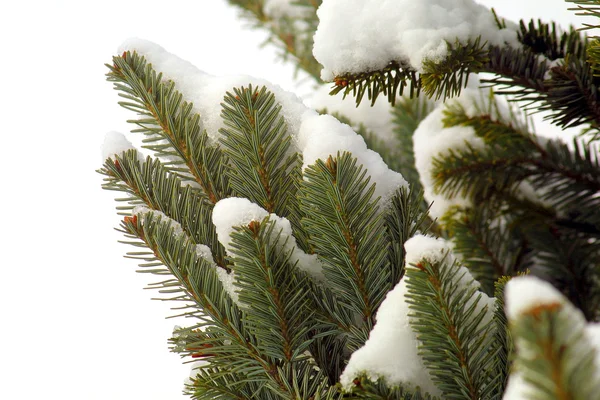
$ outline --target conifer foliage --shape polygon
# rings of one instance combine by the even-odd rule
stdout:
[[[344,13],[348,21],[336,19],[342,0],[229,0],[258,28],[267,29],[284,56],[320,84],[327,80],[335,100],[357,103],[355,111],[325,101],[319,110],[330,110],[332,116],[309,110],[297,98],[260,80],[211,77],[149,42],[128,42],[108,66],[107,77],[122,98],[120,105],[134,113],[132,134],[139,134],[146,157],[133,146],[112,147],[101,170],[104,189],[120,192],[118,211],[123,218],[119,228],[142,272],[156,275],[159,281],[149,285],[191,322],[174,331],[170,348],[194,365],[184,391],[195,399],[600,399],[600,163],[597,144],[600,120],[598,39],[542,21],[510,22],[470,0],[426,0],[415,5],[413,22],[396,9],[414,1],[400,0],[378,7],[376,0],[346,0],[349,7],[361,3],[364,13]],[[557,127],[579,127],[583,133],[574,139],[543,137],[535,133],[528,114],[542,110]],[[366,45],[374,17],[383,19],[379,29],[404,45],[394,46],[383,40],[367,50],[351,46]],[[578,13],[598,17],[599,1],[567,1]],[[439,28],[443,15],[452,27],[466,15],[473,16],[459,31]],[[365,114],[383,111],[376,127]],[[411,29],[430,29],[429,34],[418,38]],[[376,108],[361,108],[366,96]],[[431,7],[453,13],[420,12]]]

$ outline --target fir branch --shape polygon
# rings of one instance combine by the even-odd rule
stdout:
[[[576,11],[576,15],[580,16],[589,17],[600,17],[600,5],[599,1],[595,0],[566,0],[567,2],[576,4],[577,6],[568,9],[572,11]],[[591,29],[599,27],[599,25],[584,23],[584,29]]]
[[[490,383],[491,390],[495,395],[494,399],[500,400],[501,399],[507,385],[511,366],[511,362],[510,358],[513,353],[513,342],[508,325],[508,321],[504,310],[505,306],[504,289],[510,278],[505,276],[495,282],[494,286],[495,308],[493,318],[493,322],[495,326],[494,337],[490,344],[490,353],[494,354],[495,365],[493,367],[492,381]]]
[[[386,238],[380,234],[383,229],[383,220],[378,212],[376,200],[372,199],[374,185],[368,186],[370,180],[366,176],[366,172],[348,152],[334,158],[330,156],[326,162],[319,160],[313,165],[305,169],[305,179],[302,186],[301,206],[306,216],[302,222],[308,233],[310,242],[324,264],[324,274],[343,305],[360,316],[361,320],[355,332],[349,340],[350,348],[355,349],[361,346],[374,324],[375,312],[391,286],[386,247]],[[342,322],[352,327],[352,322]]]
[[[543,272],[554,286],[559,290],[577,307],[582,311],[587,320],[594,321],[600,316],[600,268],[598,262],[600,258],[600,247],[596,241],[590,241],[589,237],[555,225],[549,225],[544,229],[528,230],[527,236],[531,244],[536,250],[537,265]]]
[[[264,384],[256,381],[248,381],[244,375],[230,373],[224,374],[217,368],[206,367],[197,369],[196,376],[190,378],[190,382],[186,388],[185,394],[190,395],[193,400],[246,400],[254,398],[258,398],[266,400],[280,400],[280,397],[272,393],[264,388]]]
[[[211,221],[212,207],[200,190],[188,185],[184,186],[182,181],[158,160],[148,157],[144,163],[138,162],[138,152],[134,150],[129,150],[121,156],[116,156],[115,160],[107,159],[103,168],[97,171],[105,176],[102,189],[124,192],[129,196],[125,198],[118,198],[117,201],[129,203],[128,205],[119,207],[120,215],[131,215],[131,211],[135,206],[143,205],[153,210],[159,211],[181,224],[182,228],[195,244],[205,244],[211,249],[214,260],[221,267],[228,268],[225,259],[225,253],[222,245],[218,242],[214,226]]]
[[[388,102],[394,105],[398,95],[402,95],[407,87],[409,88],[409,94],[411,98],[419,93],[421,88],[421,84],[416,71],[406,63],[402,62],[392,61],[382,70],[374,71],[370,71],[353,74],[341,74],[335,77],[334,85],[329,95],[333,95],[343,92],[343,99],[351,93],[355,98],[357,106],[361,101],[366,93],[368,98],[373,105],[380,94],[387,96]]]
[[[460,208],[449,210],[444,219],[444,225],[455,246],[452,250],[461,255],[461,259],[481,285],[482,291],[489,295],[493,295],[495,281],[509,271],[519,253],[510,250],[516,250],[511,244],[513,237],[513,232],[504,225],[497,215],[492,215],[489,207],[479,207],[475,208],[461,209]]]
[[[275,96],[265,88],[255,89],[251,87],[232,90],[235,92],[226,94],[221,115],[227,128],[219,129],[223,136],[221,142],[231,164],[227,172],[232,190],[237,194],[249,199],[269,212],[289,219],[302,249],[306,251],[308,247],[304,233],[300,226],[300,213],[297,198],[298,184],[302,177],[300,155],[292,150],[291,136],[287,134],[285,121],[280,114],[281,106],[276,104]]]
[[[423,71],[420,77],[424,93],[437,100],[443,97],[444,100],[448,98],[458,96],[463,88],[467,86],[469,74],[475,72],[482,70],[483,66],[487,64],[489,59],[486,43],[481,43],[480,37],[473,41],[470,40],[466,43],[461,43],[457,40],[453,45],[447,41],[447,48],[448,54],[442,61],[424,60],[423,65]]]
[[[139,114],[141,119],[128,121],[140,127],[133,132],[140,132],[146,135],[144,148],[150,149],[158,156],[171,160],[168,166],[171,171],[186,180],[192,180],[199,184],[209,201],[214,204],[220,199],[230,194],[227,181],[221,172],[226,162],[219,148],[209,144],[206,132],[200,130],[200,115],[192,113],[193,105],[185,101],[180,93],[175,88],[175,82],[162,80],[162,74],[156,72],[144,57],[134,52],[126,52],[119,56],[113,57],[113,65],[107,65],[110,71],[107,75],[107,80],[114,83],[114,87],[125,100],[118,103],[123,107]]]
[[[285,392],[286,385],[279,379],[277,361],[259,351],[257,339],[246,327],[243,313],[226,292],[217,275],[216,267],[197,255],[196,247],[185,234],[174,234],[171,222],[155,218],[150,214],[146,214],[143,219],[131,217],[124,220],[123,231],[128,237],[139,239],[131,244],[148,248],[154,256],[151,272],[161,275],[169,272],[176,278],[153,285],[161,291],[178,294],[170,300],[187,301],[194,310],[185,314],[200,319],[195,328],[205,328],[210,334],[205,341],[200,341],[197,346],[207,345],[211,355],[210,364],[219,368],[223,374],[240,373],[258,382],[271,383]],[[165,267],[156,269],[157,264]]]
[[[583,317],[569,306],[557,302],[539,304],[527,310],[511,322],[511,331],[517,347],[515,366],[528,386],[528,395],[532,398],[555,399],[595,399],[600,391],[600,383],[594,361],[596,351],[590,351],[591,345],[585,334]]]
[[[412,187],[409,191],[405,188],[400,188],[392,197],[386,209],[385,218],[385,223],[386,231],[390,239],[390,247],[388,251],[388,255],[390,266],[390,279],[393,287],[398,283],[404,274],[405,254],[404,243],[418,232],[425,235],[433,223],[429,217],[428,213],[428,209],[423,212],[420,206],[424,201],[422,191],[415,194]]]
[[[417,337],[423,344],[420,348],[420,353],[434,381],[446,399],[469,399],[476,400],[487,397],[491,394],[488,388],[492,373],[493,355],[487,351],[493,330],[486,320],[487,308],[480,305],[481,297],[473,280],[464,282],[465,270],[461,270],[456,264],[451,264],[446,259],[432,263],[424,259],[419,262],[415,268],[407,268],[406,275],[408,292],[407,296],[412,312],[411,326]]]
[[[541,21],[532,19],[527,24],[522,19],[519,23],[518,40],[530,51],[535,54],[543,55],[550,60],[555,60],[564,58],[568,56],[572,57],[581,58],[585,53],[585,47],[586,43],[578,31],[570,27],[568,31],[563,31],[553,22],[549,24]]]
[[[311,343],[306,334],[315,327],[314,312],[310,310],[307,286],[307,276],[299,273],[290,260],[291,253],[285,250],[285,240],[275,228],[275,224],[265,220],[261,222],[254,221],[232,233],[231,258],[235,266],[236,276],[236,285],[239,289],[240,302],[248,305],[246,318],[247,326],[259,340],[259,349],[270,357],[290,363],[305,359],[303,354]]]

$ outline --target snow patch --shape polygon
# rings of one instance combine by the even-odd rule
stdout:
[[[127,139],[125,135],[119,132],[111,131],[106,133],[102,147],[102,162],[109,158],[115,159],[115,156],[121,156],[123,152],[130,150],[137,150],[133,144]],[[142,155],[138,150],[138,160],[143,163],[144,159]]]
[[[421,390],[430,394],[440,396],[441,394],[431,379],[421,357],[418,353],[419,342],[410,326],[410,317],[411,311],[406,300],[406,295],[408,291],[405,278],[403,279],[389,292],[379,308],[376,318],[377,322],[364,346],[353,353],[347,365],[340,378],[340,382],[345,390],[351,390],[353,379],[365,372],[369,379],[375,381],[382,376],[388,385],[402,384],[414,388],[419,385]]]
[[[347,73],[356,73],[383,69],[390,61],[407,62],[414,68],[422,72],[424,60],[442,60],[447,54],[447,43],[454,45],[457,39],[462,45],[480,36],[483,42],[493,45],[503,46],[507,43],[515,47],[519,47],[516,24],[508,23],[507,29],[498,29],[491,10],[471,0],[324,0],[317,12],[320,22],[314,37],[313,55],[324,67],[321,76],[325,81],[331,81],[335,76]]]
[[[565,304],[566,300],[551,284],[533,276],[513,277],[507,284],[505,290],[505,308],[506,314],[509,320],[514,320],[527,311],[542,305],[553,304]]]

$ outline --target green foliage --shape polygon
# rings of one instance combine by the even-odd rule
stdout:
[[[445,99],[459,95],[462,89],[467,85],[469,75],[471,71],[477,72],[482,70],[488,61],[488,57],[485,44],[479,38],[473,42],[469,41],[465,44],[461,43],[457,41],[454,45],[447,43],[448,56],[440,62],[439,61],[425,60],[423,63],[423,72],[421,73],[420,78],[424,93],[437,100],[441,98]]]
[[[305,236],[300,229],[300,216],[298,212],[297,195],[298,183],[301,179],[301,160],[298,154],[292,151],[291,138],[287,133],[285,121],[280,114],[281,107],[275,103],[275,97],[263,87],[259,90],[251,87],[234,89],[234,93],[227,93],[222,104],[223,110],[221,115],[227,128],[219,129],[224,138],[220,140],[232,166],[227,171],[231,188],[236,195],[245,197],[268,211],[287,218],[291,221],[303,249],[308,249]]]
[[[437,190],[450,198],[459,194],[473,200],[479,207],[475,210],[451,211],[445,221],[458,251],[489,293],[491,283],[503,274],[514,274],[531,266],[533,253],[539,268],[543,268],[556,286],[575,304],[582,309],[588,319],[595,319],[600,298],[596,278],[600,267],[597,262],[600,248],[596,243],[598,232],[598,199],[600,166],[593,146],[586,145],[582,140],[575,139],[572,146],[555,139],[540,139],[529,133],[512,118],[508,121],[497,114],[490,113],[469,117],[460,106],[447,108],[444,120],[446,126],[466,126],[474,128],[477,135],[484,139],[486,146],[479,149],[467,144],[463,149],[453,149],[433,160],[433,175]],[[532,188],[533,198],[526,193]]]
[[[247,305],[245,309],[247,316],[245,322],[250,332],[259,338],[258,347],[260,351],[270,357],[294,363],[303,361],[307,357],[303,354],[309,346],[308,332],[315,328],[314,315],[310,308],[309,292],[305,290],[308,277],[300,273],[290,259],[291,253],[285,249],[284,242],[290,239],[282,238],[275,225],[266,220],[261,222],[254,221],[249,225],[232,234],[232,248],[230,255],[235,267],[240,302]]]
[[[419,175],[416,169],[415,164],[413,145],[413,135],[419,124],[433,109],[433,103],[424,97],[410,98],[406,97],[402,97],[392,109],[392,119],[394,128],[394,132],[400,143],[398,147],[398,155],[395,164],[391,164],[386,160],[387,165],[398,165],[393,169],[401,173],[412,186],[417,191],[422,189],[419,179]]]
[[[305,179],[301,188],[301,206],[305,216],[302,222],[308,234],[310,244],[323,262],[325,277],[346,308],[360,316],[361,322],[350,339],[349,346],[353,351],[363,344],[374,324],[375,312],[392,284],[386,250],[388,246],[387,237],[380,234],[383,230],[383,221],[376,202],[373,198],[374,185],[370,185],[366,172],[348,152],[334,158],[330,156],[326,161],[319,160],[305,170]]]
[[[200,129],[200,115],[192,113],[192,104],[185,101],[180,93],[175,88],[175,83],[171,81],[163,81],[161,73],[157,73],[147,61],[136,53],[126,52],[119,56],[113,57],[113,65],[106,64],[110,71],[107,75],[108,81],[114,82],[115,89],[119,91],[119,96],[126,99],[118,103],[123,107],[140,115],[140,119],[128,121],[139,127],[132,132],[139,132],[146,136],[143,147],[152,151],[159,157],[169,160],[168,165],[169,170],[185,179],[197,182],[210,202],[214,204],[220,199],[230,195],[227,178],[219,172],[227,162],[219,148],[209,144],[206,132]]]
[[[195,244],[207,244],[212,251],[212,255],[216,263],[222,267],[226,267],[224,248],[218,243],[214,226],[211,221],[212,205],[200,190],[189,185],[184,185],[181,179],[157,159],[152,160],[149,156],[144,163],[140,163],[137,151],[131,150],[114,159],[107,159],[103,168],[97,171],[105,176],[103,189],[126,193],[127,197],[117,199],[117,201],[129,203],[125,206],[118,207],[119,215],[130,215],[134,207],[142,205],[151,209],[162,212],[167,216],[179,222],[186,233]]]
[[[405,260],[405,254],[404,243],[410,238],[419,233],[423,234],[427,232],[433,223],[428,216],[427,210],[423,211],[421,205],[424,201],[422,192],[414,193],[414,189],[408,190],[402,187],[391,199],[389,209],[385,216],[385,224],[390,240],[390,248],[388,251],[388,255],[391,274],[390,279],[393,285],[399,282],[404,274]]]
[[[488,323],[488,309],[482,302],[474,280],[466,281],[464,276],[466,272],[447,259],[433,262],[423,259],[413,268],[408,268],[406,272],[408,292],[407,296],[412,312],[411,326],[417,337],[422,343],[419,352],[436,385],[443,393],[444,399],[474,399],[489,398],[495,395],[491,382],[495,354],[488,351],[493,335],[494,326]]]
[[[344,100],[347,95],[351,94],[355,97],[356,105],[359,105],[366,93],[368,99],[374,104],[381,93],[387,97],[388,102],[394,105],[398,95],[403,95],[406,88],[408,87],[411,98],[419,93],[421,87],[417,73],[412,67],[405,63],[395,61],[391,61],[386,67],[378,71],[370,71],[354,74],[347,74],[336,76],[334,85],[329,95],[333,95],[343,92]]]
[[[492,390],[496,395],[491,398],[495,399],[501,399],[508,382],[510,368],[512,364],[510,358],[513,352],[514,347],[513,340],[511,336],[505,311],[505,301],[504,290],[511,277],[503,276],[494,285],[495,308],[493,317],[494,329],[494,337],[490,344],[490,353],[495,354],[494,361],[491,386],[496,387]]]

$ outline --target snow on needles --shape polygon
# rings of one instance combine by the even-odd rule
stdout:
[[[297,243],[293,235],[291,224],[287,219],[268,212],[256,204],[245,198],[239,198],[233,197],[220,200],[215,206],[213,210],[212,220],[216,228],[217,238],[227,252],[231,254],[231,234],[235,231],[235,227],[246,226],[253,221],[261,222],[264,218],[269,217],[269,221],[275,224],[274,235],[281,235],[279,243],[284,246],[285,252],[291,252],[290,262],[296,263],[299,269],[306,272],[319,281],[324,281],[321,262],[318,259],[316,254],[311,255],[305,253],[297,247]]]
[[[109,131],[111,132],[106,133],[104,141],[102,147],[102,161],[103,161],[109,158],[113,158],[113,160],[116,155],[120,156],[124,152],[131,149],[137,150],[133,144],[122,133],[114,131]],[[143,163],[144,159],[142,155],[138,150],[138,158]]]
[[[313,163],[318,159],[326,160],[329,155],[335,156],[339,152],[349,151],[367,170],[372,183],[376,183],[375,196],[386,198],[398,188],[407,184],[402,175],[389,169],[379,154],[368,149],[362,137],[354,132],[350,127],[329,116],[322,116],[305,106],[298,97],[266,81],[246,76],[214,77],[199,70],[190,63],[170,53],[154,43],[139,39],[130,39],[120,47],[119,52],[128,51],[136,51],[147,59],[158,72],[162,72],[165,79],[174,81],[176,89],[181,92],[185,100],[193,103],[194,111],[199,113],[203,127],[207,132],[212,141],[217,142],[220,136],[219,129],[225,127],[221,115],[221,103],[227,91],[231,92],[234,87],[247,86],[251,83],[254,87],[265,86],[273,93],[282,107],[281,112],[287,124],[288,132],[293,138],[293,145],[290,150],[302,153],[305,167]]]
[[[382,69],[391,61],[407,61],[411,66],[421,71],[425,59],[438,60],[443,59],[447,54],[447,42],[453,44],[458,40],[463,44],[480,37],[489,44],[518,46],[516,28],[516,24],[508,24],[508,28],[499,30],[490,9],[471,0],[324,0],[317,12],[320,22],[314,37],[313,55],[323,65],[322,78],[329,82],[337,75],[348,73],[356,73]]]
[[[352,354],[349,362],[340,379],[340,383],[347,390],[351,389],[353,379],[365,372],[371,381],[383,377],[388,385],[402,384],[411,387],[419,386],[421,390],[435,396],[440,396],[441,392],[434,384],[418,352],[419,342],[410,325],[410,320],[412,312],[407,301],[407,279],[403,278],[387,295],[377,313],[377,322],[364,346]],[[417,235],[405,243],[406,255],[406,268],[416,268],[411,265],[423,259],[433,263],[444,260],[444,268],[451,268],[454,264],[450,243],[443,240],[421,235]],[[456,282],[459,288],[475,285],[479,285],[465,267],[457,267],[461,268],[455,276]],[[477,293],[481,296],[478,305],[479,310],[487,306],[487,314],[481,324],[489,324],[494,308],[494,300],[483,293]]]
[[[595,353],[594,361],[595,367],[594,375],[596,382],[600,382],[600,325],[596,323],[587,323],[582,312],[574,306],[555,288],[549,283],[533,276],[522,276],[512,278],[507,284],[505,290],[505,311],[510,324],[518,323],[520,317],[531,312],[536,313],[540,307],[558,307],[557,311],[569,320],[564,324],[569,327],[570,334],[575,335],[583,330],[583,336],[571,346],[583,346],[584,349],[578,351],[587,351],[591,348]],[[524,400],[532,398],[532,393],[539,393],[539,388],[534,387],[532,383],[526,380],[520,364],[516,364],[510,376],[506,390],[503,397],[504,400]],[[536,357],[537,353],[528,347],[528,342],[518,337],[514,339],[518,355],[515,364],[522,358],[532,361],[532,357]],[[577,350],[564,349],[568,352],[577,352]]]

